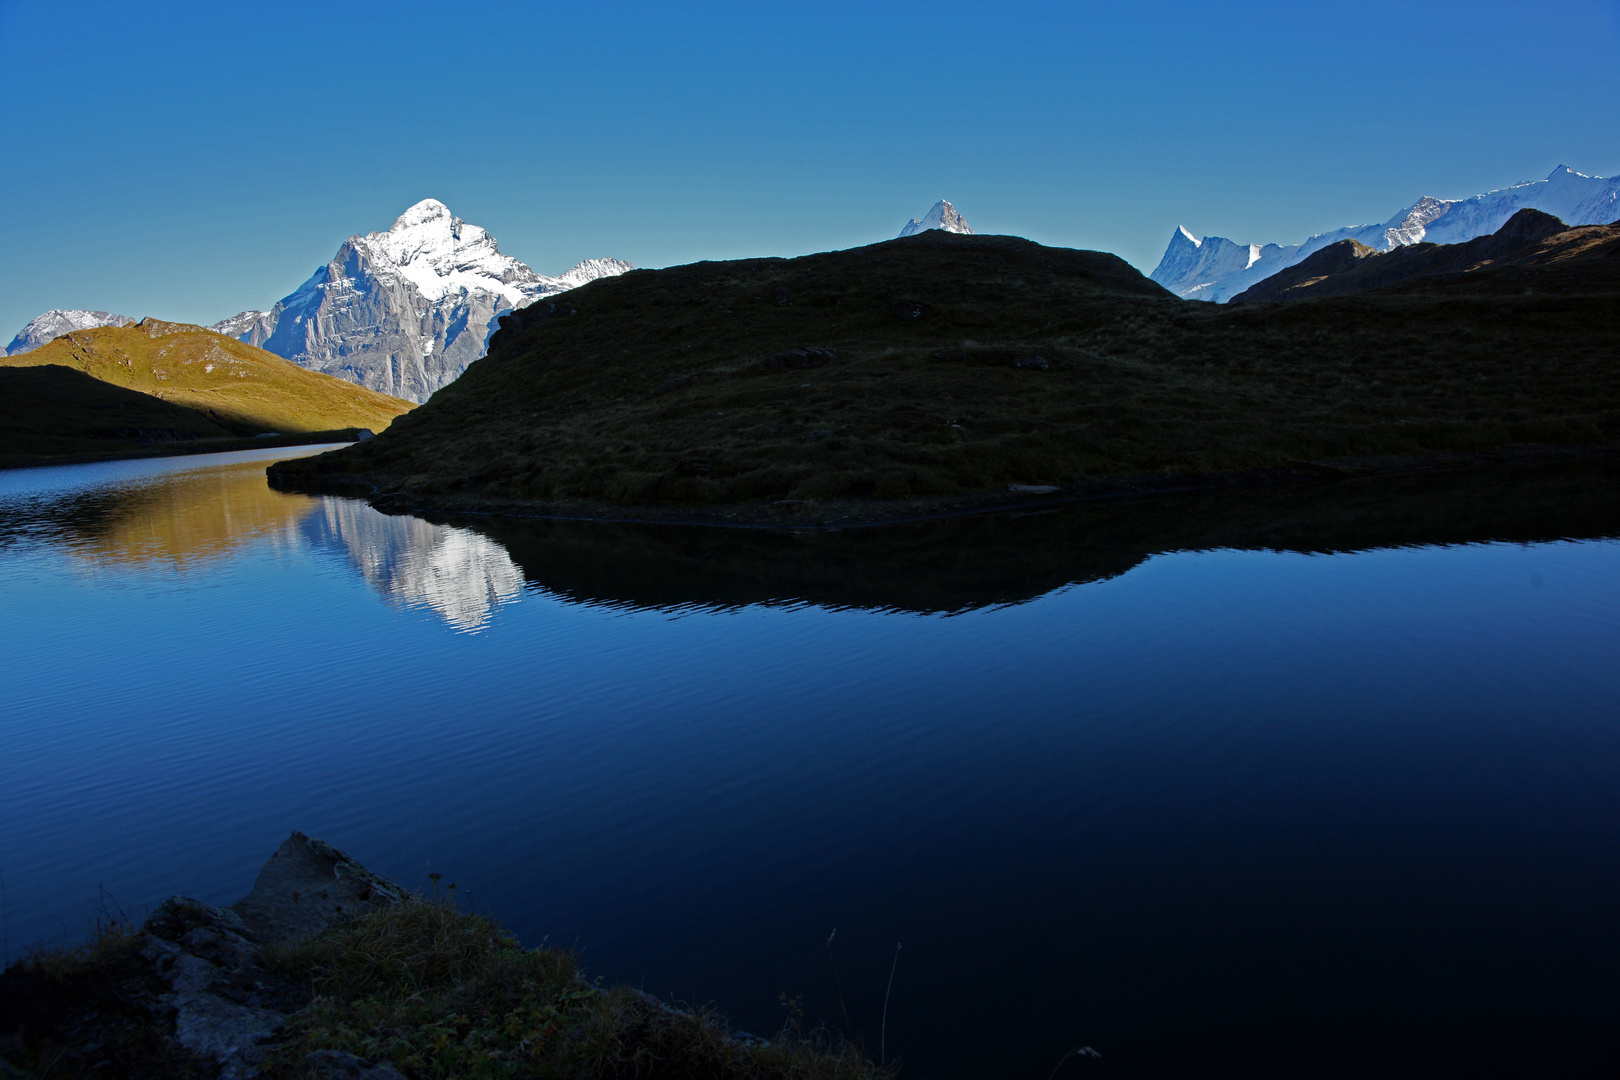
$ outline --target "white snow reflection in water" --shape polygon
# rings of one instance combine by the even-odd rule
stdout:
[[[0,547],[58,543],[81,573],[171,574],[181,579],[202,580],[253,543],[283,554],[300,549],[337,553],[382,597],[409,608],[430,611],[458,632],[475,633],[486,627],[500,606],[516,601],[524,588],[522,572],[498,543],[472,531],[405,516],[387,516],[356,500],[282,493],[267,487],[264,471],[268,462],[327,449],[314,447],[13,470],[0,475]]]
[[[522,595],[523,575],[502,546],[475,532],[447,525],[437,525],[415,517],[385,515],[360,502],[324,497],[318,511],[305,517],[301,529],[310,543],[342,548],[366,582],[380,594],[411,607],[430,610],[459,632],[475,633],[483,629],[500,606],[517,601]]]

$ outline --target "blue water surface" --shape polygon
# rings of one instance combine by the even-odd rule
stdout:
[[[292,828],[332,841],[380,873],[417,887],[436,870],[526,941],[576,945],[591,973],[723,1009],[740,1028],[771,1033],[783,1022],[782,996],[918,1077],[1044,1077],[1076,1045],[1103,1055],[1066,1061],[1058,1076],[1610,1075],[1620,1043],[1620,543],[1596,528],[1434,542],[1201,546],[1153,524],[1116,572],[1061,573],[1079,511],[974,528],[1020,530],[1029,554],[964,555],[991,583],[960,603],[921,604],[881,562],[929,541],[921,533],[876,556],[871,598],[813,601],[798,584],[846,540],[758,555],[756,599],[692,593],[656,603],[614,580],[663,581],[630,541],[608,548],[588,581],[498,527],[384,516],[358,502],[270,492],[262,468],[287,450],[0,472],[0,851],[8,953],[82,936],[98,900],[141,910],[176,892],[229,904]],[[1040,559],[1058,583],[1020,586]]]

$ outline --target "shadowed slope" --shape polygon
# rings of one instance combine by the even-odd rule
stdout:
[[[95,379],[74,368],[56,365],[22,367],[0,366],[0,464],[56,455],[81,454],[113,442],[146,443],[228,438],[236,434],[197,411]]]

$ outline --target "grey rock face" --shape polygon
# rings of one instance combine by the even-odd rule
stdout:
[[[305,1057],[305,1063],[313,1076],[326,1080],[405,1080],[404,1076],[390,1063],[373,1061],[350,1053],[334,1050],[313,1051]]]
[[[100,311],[76,309],[53,309],[34,318],[14,337],[5,350],[5,355],[16,355],[37,349],[55,338],[74,331],[99,327],[130,325],[138,320],[129,317]]]
[[[400,887],[376,875],[331,845],[295,832],[272,855],[260,871],[253,890],[230,909],[261,943],[283,942],[315,935],[335,923],[383,906],[400,903],[404,896]]]
[[[940,200],[921,221],[914,219],[909,220],[899,233],[899,237],[909,236],[932,229],[940,229],[948,232],[972,235],[974,231],[949,201]]]
[[[140,953],[167,989],[155,1003],[159,1015],[171,1016],[177,1043],[218,1067],[220,1080],[242,1080],[253,1075],[268,1054],[268,1044],[288,1018],[276,1005],[290,988],[261,962],[261,948],[267,944],[292,941],[321,932],[337,922],[380,906],[402,902],[403,891],[326,843],[294,832],[263,867],[252,891],[230,909],[176,896],[160,905],[143,924]],[[314,1074],[392,1080],[400,1075],[389,1065],[334,1060],[308,1063]]]
[[[387,232],[350,237],[328,264],[267,312],[244,312],[211,327],[305,366],[388,394],[420,402],[457,377],[470,363],[484,355],[499,317],[537,299],[632,269],[629,263],[614,259],[588,259],[556,278],[545,277],[499,251],[495,239],[484,230],[455,218],[442,203],[429,199],[407,209]]]
[[[284,1014],[263,1007],[258,994],[272,978],[259,961],[259,944],[236,913],[180,896],[163,903],[146,922],[141,953],[170,989],[157,1004],[173,1014],[175,1040],[195,1054],[218,1065],[222,1079],[247,1076],[266,1057],[265,1043],[287,1022]]]

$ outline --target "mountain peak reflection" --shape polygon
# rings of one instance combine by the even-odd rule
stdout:
[[[416,517],[385,515],[360,502],[336,497],[324,497],[320,512],[303,519],[303,534],[313,544],[341,549],[366,581],[376,592],[414,608],[426,608],[459,632],[475,633],[483,629],[500,606],[519,600],[525,578],[500,544],[471,530],[432,523]]]

